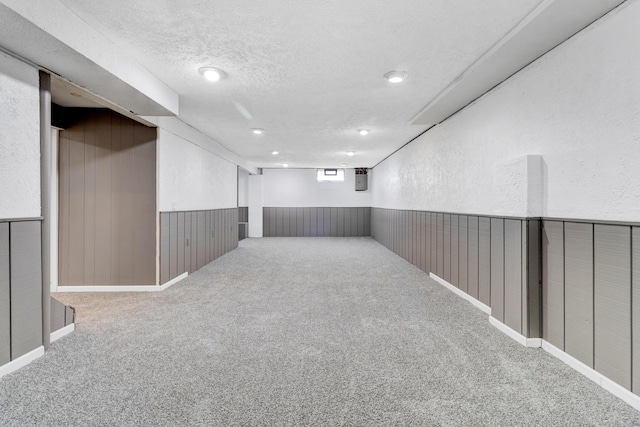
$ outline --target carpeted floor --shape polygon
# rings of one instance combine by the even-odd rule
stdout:
[[[493,426],[640,425],[640,413],[543,351],[524,348],[488,324],[487,316],[369,238],[266,238],[241,241],[240,247],[161,293],[58,294],[59,299],[78,308],[77,331],[55,343],[43,358],[0,380],[0,426],[113,426],[348,425]]]

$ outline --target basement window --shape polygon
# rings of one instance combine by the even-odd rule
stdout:
[[[317,182],[344,182],[344,169],[317,169]]]

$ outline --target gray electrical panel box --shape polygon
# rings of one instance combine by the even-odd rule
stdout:
[[[355,190],[358,191],[365,191],[368,189],[367,174],[367,169],[365,168],[356,168],[355,171]]]

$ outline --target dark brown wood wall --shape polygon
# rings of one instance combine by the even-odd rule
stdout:
[[[148,127],[108,110],[87,110],[83,115],[74,114],[74,123],[60,133],[59,152],[59,286],[126,285],[156,285],[156,129]]]

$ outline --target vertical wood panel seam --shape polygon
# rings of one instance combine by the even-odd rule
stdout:
[[[566,352],[566,337],[567,333],[566,328],[566,235],[565,220],[562,223],[562,232],[563,240],[562,238],[563,266],[562,294],[563,296],[563,346],[562,350]]]
[[[525,221],[521,220],[519,230],[520,228],[520,240],[521,238],[520,247],[520,284],[519,288],[521,293],[524,293],[525,292],[523,280],[523,263],[528,263],[524,257],[523,244],[526,244],[528,247],[528,235],[524,242],[522,241],[523,237],[523,225]],[[529,336],[528,332],[526,332],[523,322],[523,316],[527,315],[523,302],[524,298],[521,294],[520,301],[520,324],[521,322],[520,330],[522,334],[528,338]]]
[[[531,239],[529,237],[528,220],[521,220],[521,238],[524,239],[521,245],[521,290],[524,294],[521,300],[521,318],[522,324],[521,328],[524,334],[525,332],[527,338],[531,337],[529,330],[529,325],[530,321],[529,316],[529,259],[527,255]]]
[[[492,279],[491,281],[492,275],[491,251],[492,229],[492,222],[489,218],[489,252],[488,250],[489,256],[489,265],[488,263],[489,271],[489,294],[488,301],[490,306],[491,306],[492,296],[492,285],[491,287]],[[478,296],[480,296],[480,294],[478,291]]]
[[[8,263],[8,274],[9,296],[9,310],[8,314],[9,322],[8,326],[9,328],[9,361],[13,360],[13,337],[12,330],[13,332],[12,300],[13,302],[12,293],[12,258],[11,254],[12,242],[12,222],[8,222],[8,245],[7,249]]]
[[[633,227],[631,226],[629,227],[630,235],[629,241],[630,247],[630,288],[629,292],[630,296],[630,347],[631,351],[630,360],[630,391],[634,391],[633,370],[634,365],[633,336],[633,321],[634,317],[633,302],[633,244]]]
[[[503,219],[502,221],[502,319],[504,319],[505,326],[507,323],[507,297],[506,299],[507,291],[507,282],[506,278],[507,262],[507,258],[506,251],[507,253],[506,240],[506,220]]]
[[[596,279],[595,270],[596,266],[595,257],[595,244],[596,240],[595,227],[595,222],[592,225],[592,289],[592,311],[593,315],[592,334],[592,361],[594,371],[596,367],[596,342],[595,338],[596,332],[596,321],[595,298],[596,294],[595,283],[595,277]]]

